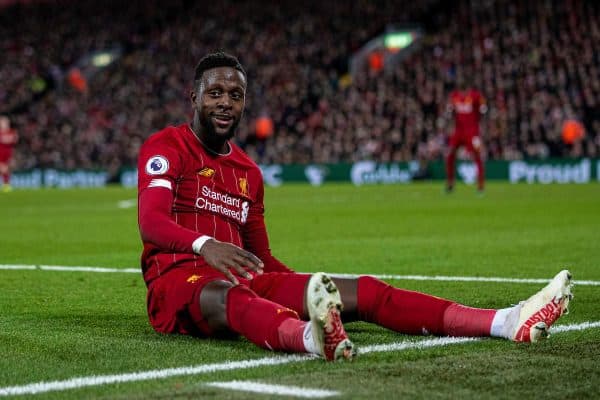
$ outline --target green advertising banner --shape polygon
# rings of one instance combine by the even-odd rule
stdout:
[[[408,183],[419,180],[445,180],[445,165],[441,160],[424,165],[416,162],[402,163],[378,163],[374,161],[362,161],[354,163],[291,165],[260,165],[266,185],[277,186],[287,183],[307,183],[317,186],[330,182],[350,182],[357,186],[372,184],[393,184]],[[561,183],[579,183],[600,182],[600,159],[553,159],[543,160],[489,161],[485,163],[485,175],[487,180],[502,180],[514,183],[542,184]],[[12,175],[11,182],[15,188],[32,188],[51,187],[60,188],[83,187],[101,187],[109,184],[109,174],[105,171],[94,171],[86,170],[64,171],[52,169],[37,169],[29,171],[17,171]],[[473,184],[476,179],[476,168],[473,162],[459,161],[457,165],[457,179],[468,184]],[[137,171],[133,169],[124,169],[118,176],[118,183],[126,187],[135,187],[137,183]]]
[[[351,182],[356,185],[373,184],[388,184],[407,183],[419,180],[444,180],[446,175],[445,170],[445,164],[441,161],[436,161],[424,166],[416,162],[404,163],[377,163],[373,161],[363,161],[350,164],[274,165],[261,165],[266,185],[276,186],[289,182],[307,182],[313,185],[319,185],[329,182]],[[600,181],[600,159],[585,159],[575,160],[555,159],[542,161],[521,160],[515,161],[489,161],[485,163],[485,175],[487,180],[501,180],[517,183],[521,182],[546,184],[555,183],[584,183]],[[456,175],[458,180],[468,184],[475,184],[477,171],[475,164],[471,162],[458,162]]]
[[[81,170],[65,171],[53,169],[36,169],[28,171],[17,171],[12,174],[11,179],[11,185],[16,188],[37,188],[48,187],[65,189],[75,187],[101,187],[106,186],[109,176],[108,172],[100,170]]]

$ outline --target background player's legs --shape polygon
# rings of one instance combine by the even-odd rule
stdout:
[[[456,135],[453,135],[450,139],[449,143],[445,161],[446,171],[446,189],[449,193],[453,190],[455,181],[455,169],[456,153],[458,146],[456,142]]]
[[[472,156],[477,168],[477,183],[479,192],[484,190],[484,183],[485,175],[483,162],[481,154],[482,150],[481,145],[481,140],[478,136],[474,136],[466,143],[466,147]]]
[[[0,176],[2,180],[2,187],[5,191],[10,189],[10,171],[8,163],[7,163],[0,161]]]
[[[396,288],[370,276],[363,276],[357,279],[333,278],[340,291],[344,305],[343,317],[345,321],[355,319],[372,322],[401,333],[410,334],[427,334],[461,336],[489,336],[493,319],[496,314],[496,310],[472,308],[464,306],[448,300],[422,293]]]

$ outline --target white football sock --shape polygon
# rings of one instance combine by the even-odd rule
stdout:
[[[508,339],[512,339],[512,334],[514,329],[514,325],[517,323],[519,315],[520,305],[518,305],[511,307],[497,310],[497,311],[493,319],[490,332],[490,336],[496,337],[500,337]]]
[[[316,346],[315,341],[313,337],[312,326],[310,321],[305,324],[303,335],[303,343],[306,350],[309,353],[321,355],[321,350]]]

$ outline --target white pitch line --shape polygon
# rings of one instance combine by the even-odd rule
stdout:
[[[35,265],[0,265],[0,270],[41,270],[48,271],[71,272],[81,272],[104,273],[132,273],[141,274],[141,268],[114,268],[102,267],[80,266],[69,266]]]
[[[123,209],[132,208],[137,206],[137,199],[130,199],[128,200],[124,200],[120,201],[117,203],[118,207]]]
[[[5,270],[34,270],[38,269],[38,267],[34,265],[0,265],[0,269]]]
[[[579,331],[587,329],[600,328],[600,320],[595,322],[584,322],[579,324],[563,325],[555,325],[550,328],[550,334],[572,331]]]
[[[362,354],[376,352],[381,352],[400,351],[410,349],[421,349],[456,344],[478,341],[482,340],[482,338],[465,337],[437,337],[434,338],[416,341],[406,341],[366,346],[358,348],[359,355]]]
[[[77,377],[60,381],[40,382],[24,385],[0,388],[0,396],[6,396],[32,394],[37,394],[46,392],[57,391],[118,383],[142,381],[168,378],[178,376],[207,374],[219,371],[226,371],[253,368],[261,366],[271,366],[309,360],[316,357],[302,354],[304,355],[295,355],[268,357],[260,359],[236,361],[165,369],[142,371],[123,374],[81,377]]]
[[[273,366],[316,359],[316,356],[306,354],[296,355],[283,355],[250,360],[232,361],[227,362],[156,370],[142,371],[122,374],[79,377],[59,381],[41,382],[0,388],[0,396],[30,395],[48,392],[120,383],[143,381],[155,379],[162,379],[179,376],[206,374],[221,371],[239,370],[264,366]],[[482,338],[446,337],[439,337],[430,339],[411,341],[407,341],[367,346],[359,348],[359,354],[379,352],[399,351],[411,349],[420,349],[479,341],[485,340]],[[600,328],[600,321],[595,321],[576,324],[555,326],[551,329],[551,333],[559,333],[571,331],[578,331],[586,329]]]
[[[205,384],[208,386],[239,391],[265,394],[269,394],[307,398],[325,398],[340,395],[340,392],[336,391],[317,389],[306,388],[295,386],[290,386],[267,384],[259,382],[233,380],[235,381],[223,382],[212,382]]]
[[[547,283],[552,279],[524,278],[513,278],[491,277],[476,277],[454,276],[438,276],[410,275],[395,275],[383,274],[377,275],[367,274],[380,279],[403,280],[436,281],[445,281],[478,282],[512,283]],[[576,285],[583,285],[600,286],[600,281],[584,280],[573,279]],[[350,278],[361,276],[354,274],[341,274],[331,273],[329,276],[345,278],[345,277]]]
[[[55,271],[80,272],[85,272],[108,273],[136,273],[141,275],[141,269],[135,268],[127,268],[123,269],[115,268],[93,267],[79,266],[59,266],[42,265],[38,266],[40,270]]]
[[[526,283],[543,284],[547,283],[552,279],[524,278],[482,277],[454,276],[441,276],[407,275],[374,274],[367,274],[380,279],[397,280],[441,281],[464,282],[481,282],[504,283]],[[141,269],[135,268],[117,268],[82,266],[61,266],[39,265],[14,265],[0,265],[0,270],[42,270],[53,271],[76,272],[116,273],[132,273],[141,274]],[[574,283],[579,286],[600,286],[600,281],[588,280],[579,280],[575,279]],[[329,276],[344,278],[357,278],[366,274],[350,274],[330,273]]]

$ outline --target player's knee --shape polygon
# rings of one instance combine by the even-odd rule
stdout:
[[[203,318],[213,330],[220,331],[227,328],[226,304],[226,300],[228,292],[233,286],[231,282],[220,280],[215,280],[205,285],[200,292],[199,300]]]

